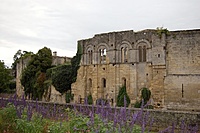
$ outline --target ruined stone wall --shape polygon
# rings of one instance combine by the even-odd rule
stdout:
[[[164,89],[165,97],[164,101],[167,106],[168,109],[174,108],[184,110],[192,110],[199,109],[200,101],[200,30],[191,30],[187,31],[179,31],[171,32],[171,33],[167,40],[167,59],[166,57],[167,65],[167,77],[165,77],[164,82]]]
[[[92,38],[86,40],[82,40],[78,42],[82,47],[83,51],[81,52],[83,53],[81,61],[80,68],[78,72],[77,81],[72,86],[72,92],[74,93],[76,102],[79,101],[79,98],[84,98],[91,93],[94,101],[99,98],[106,98],[106,94],[108,97],[115,105],[120,86],[125,84],[132,103],[135,103],[136,99],[140,96],[140,92],[143,87],[146,87],[151,89],[153,93],[152,98],[155,99],[154,104],[163,105],[163,98],[164,94],[163,87],[163,80],[166,73],[165,60],[166,55],[165,54],[166,36],[162,35],[160,38],[157,34],[155,30],[144,30],[136,33],[132,31],[114,32],[110,33],[96,35]],[[103,87],[103,82],[104,78],[106,81],[106,87]],[[102,50],[106,49],[106,55],[103,51],[104,56],[102,56]]]
[[[23,59],[25,58],[20,59],[16,66],[16,93],[18,97],[22,97],[24,94],[24,90],[23,92],[24,89],[22,85],[21,86],[21,81],[20,81],[22,74],[23,71],[26,67],[30,59],[30,57],[26,57],[28,58]]]
[[[192,31],[181,31],[171,32],[171,33],[167,40],[167,73],[170,74],[200,74],[200,68],[199,70],[200,62],[200,30],[196,30]]]
[[[109,98],[116,102],[116,97],[118,93],[119,87],[123,85],[125,78],[127,91],[131,99],[131,103],[134,103],[139,96],[141,88],[146,87],[151,90],[152,94],[153,103],[155,107],[177,108],[175,106],[171,107],[171,103],[176,103],[181,106],[182,105],[191,103],[192,107],[197,106],[197,102],[194,101],[199,98],[199,89],[200,61],[200,30],[180,31],[173,31],[168,34],[163,33],[159,35],[156,30],[145,30],[137,32],[128,31],[105,33],[96,35],[92,38],[84,40],[80,40],[79,43],[82,47],[83,53],[76,83],[72,84],[72,91],[75,96],[75,101],[78,101],[78,97],[84,99],[90,92],[95,100],[108,94]],[[179,102],[180,88],[180,82],[183,82],[183,89],[185,98],[181,98],[183,102]],[[102,79],[106,79],[106,88],[102,89]],[[102,50],[106,49],[106,55],[102,54]],[[196,94],[191,94],[192,90]]]
[[[188,110],[200,110],[200,106],[199,108],[200,102],[200,75],[194,75],[190,74],[192,75],[170,75],[165,78],[164,86],[165,92],[165,104],[166,104],[168,109],[177,108],[175,109]]]

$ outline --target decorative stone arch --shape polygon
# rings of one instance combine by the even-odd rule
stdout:
[[[92,44],[89,44],[85,49],[84,53],[87,53],[88,50],[90,50],[94,51],[94,48]]]
[[[146,62],[147,60],[147,50],[151,48],[151,44],[146,40],[144,39],[140,39],[142,40],[138,40],[136,44],[135,46],[134,44],[134,49],[138,51],[136,54],[138,55],[136,55],[138,62]]]
[[[93,55],[94,56],[93,52],[94,54],[94,49],[92,45],[91,44],[87,46],[85,50],[86,59],[86,63],[89,64],[93,64],[93,57],[94,59]]]
[[[101,92],[100,90],[101,94],[101,98],[104,98],[104,96],[107,90],[106,91],[107,83],[106,78],[102,78],[101,81]]]
[[[121,42],[122,43],[117,45],[118,52],[119,50],[120,60],[122,63],[127,62],[128,62],[129,57],[130,55],[130,51],[128,50],[132,49],[132,47],[130,43],[127,41],[125,40]]]
[[[125,45],[128,46],[128,49],[132,49],[132,46],[130,42],[125,40],[124,39],[121,43],[121,46]]]
[[[105,64],[106,63],[107,53],[107,52],[109,49],[108,45],[105,43],[100,43],[97,48],[98,58],[98,62],[101,64]]]
[[[145,39],[140,39],[142,40],[138,40],[134,46],[134,49],[138,49],[138,48],[141,44],[145,44],[147,49],[150,49],[152,47],[150,43],[150,42]]]

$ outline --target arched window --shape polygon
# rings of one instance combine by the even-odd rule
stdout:
[[[122,85],[126,87],[126,78],[122,78]]]
[[[140,46],[138,47],[139,53],[139,62],[146,62],[146,46]]]
[[[105,49],[100,49],[99,52],[100,58],[100,62],[101,64],[106,63],[106,49],[104,48]]]
[[[102,78],[102,88],[106,88],[106,79],[104,78]]]
[[[146,46],[143,46],[143,62],[146,62]]]
[[[92,64],[93,62],[93,51],[92,50],[88,50],[88,64]]]
[[[139,62],[142,62],[142,48],[143,47],[139,46]]]
[[[88,81],[89,92],[93,91],[92,90],[92,79],[90,77]]]
[[[124,60],[124,48],[122,46],[121,51],[121,61],[123,64]]]
[[[122,64],[123,62],[127,62],[128,60],[128,51],[127,47],[122,47],[121,50],[121,60]]]
[[[124,62],[127,62],[128,60],[128,50],[126,46],[124,49]]]

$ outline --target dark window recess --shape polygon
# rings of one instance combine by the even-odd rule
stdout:
[[[166,50],[166,47],[164,45],[163,49]]]
[[[102,84],[103,88],[106,88],[106,79],[105,78],[101,79],[104,81],[102,81],[103,85]]]
[[[105,70],[105,68],[102,69]]]
[[[160,58],[160,54],[158,54],[159,59]]]
[[[182,99],[184,97],[184,93],[183,84],[182,85]]]

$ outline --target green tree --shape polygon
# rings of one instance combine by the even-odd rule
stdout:
[[[46,74],[47,69],[51,68],[52,60],[52,54],[50,49],[46,47],[40,49],[37,54],[32,55],[30,60],[27,66],[24,70],[22,74],[21,82],[24,87],[25,94],[31,96],[32,99],[36,99],[37,97],[40,101],[41,99],[43,94],[45,89],[46,89],[45,83],[46,79],[47,81]]]
[[[71,84],[75,82],[77,77],[77,71],[78,71],[81,58],[82,52],[81,46],[78,43],[78,49],[76,54],[71,60],[71,65],[67,64],[62,65],[55,67],[51,69],[52,79],[52,83],[55,87],[57,91],[61,92],[59,93],[64,93],[71,90]]]
[[[117,98],[117,105],[118,107],[122,107],[125,106],[125,101],[126,103],[126,107],[128,107],[130,103],[130,99],[126,91],[126,87],[125,86],[121,86],[123,87],[120,87],[119,92]]]
[[[77,74],[79,67],[82,54],[82,48],[80,44],[78,44],[78,47],[76,55],[71,59],[72,71],[71,75],[72,74],[71,76],[72,78],[72,83],[76,82]]]
[[[9,91],[10,87],[11,81],[13,78],[11,75],[11,73],[9,69],[7,68],[6,67],[3,61],[0,60],[0,94],[1,92],[5,92]]]
[[[93,104],[93,100],[91,92],[87,97],[88,103],[90,105],[92,105]]]
[[[142,105],[142,99],[143,101],[143,106],[147,104],[147,103],[150,99],[151,95],[151,91],[147,88],[143,87],[145,88],[142,88],[141,93],[141,100],[140,101],[136,101],[136,103],[134,105],[135,108],[140,108]],[[151,105],[147,105],[147,108],[153,108],[153,106]]]
[[[147,104],[147,103],[149,100],[151,96],[151,91],[147,88],[144,87],[141,92],[142,99],[144,100],[144,105]]]
[[[65,64],[63,65],[62,65],[52,68],[52,85],[55,86],[56,90],[60,92],[61,93],[68,92],[66,91],[71,90],[72,79],[71,75],[72,77],[72,66],[70,65]]]
[[[72,101],[74,96],[71,92],[71,90],[68,90],[66,93],[66,98],[65,96],[66,103],[70,103],[71,99]]]

